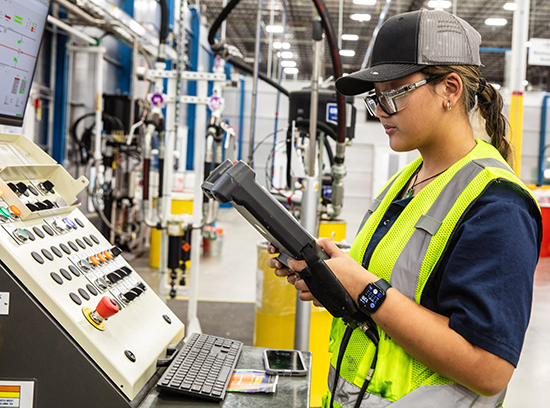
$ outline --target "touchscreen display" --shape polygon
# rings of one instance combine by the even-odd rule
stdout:
[[[269,367],[274,370],[288,370],[301,371],[305,370],[301,360],[297,352],[295,351],[273,350],[266,351]]]

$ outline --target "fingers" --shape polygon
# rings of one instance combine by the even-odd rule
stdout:
[[[270,254],[275,254],[280,252],[275,246],[269,243],[267,247],[267,252]]]
[[[317,240],[317,243],[329,257],[333,258],[333,257],[338,255],[341,251],[336,245],[336,244],[329,239],[325,238],[320,238],[322,239]]]

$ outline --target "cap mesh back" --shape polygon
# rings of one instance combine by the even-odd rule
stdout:
[[[420,21],[419,38],[418,63],[428,65],[481,65],[479,53],[479,46],[481,42],[481,37],[479,33],[463,20],[447,12],[439,11],[431,11],[423,10]]]

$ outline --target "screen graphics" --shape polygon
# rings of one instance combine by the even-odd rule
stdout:
[[[18,126],[22,125],[25,111],[36,66],[40,47],[50,5],[50,0],[0,0],[0,124]]]

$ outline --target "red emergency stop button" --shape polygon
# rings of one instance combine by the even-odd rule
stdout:
[[[117,303],[111,298],[106,296],[101,299],[96,308],[96,312],[104,319],[111,317],[119,311],[119,307]]]

